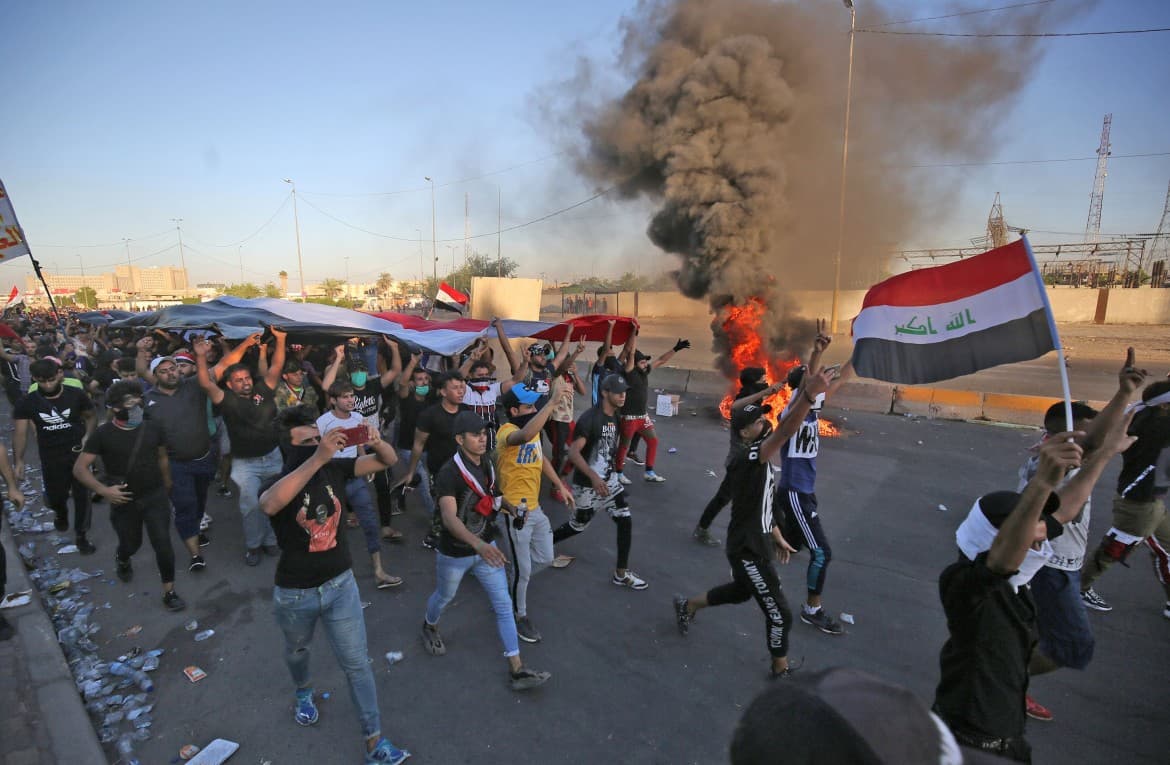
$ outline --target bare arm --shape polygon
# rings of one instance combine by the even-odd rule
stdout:
[[[23,480],[25,467],[25,453],[27,448],[28,436],[31,421],[23,419],[15,419],[14,424],[13,451],[13,459],[16,473],[18,480]]]
[[[225,395],[224,391],[212,380],[208,369],[206,356],[210,343],[204,338],[197,338],[193,345],[196,363],[196,376],[198,383],[207,395],[213,405],[218,405],[223,402]]]
[[[19,484],[8,457],[8,449],[2,444],[0,444],[0,477],[3,477],[7,487],[7,496],[10,501],[13,502],[18,510],[23,508],[25,504],[25,499],[21,490]]]
[[[553,382],[546,404],[533,416],[523,428],[510,433],[506,440],[508,445],[515,446],[529,441],[542,432],[544,426],[555,408],[558,398],[563,392],[565,384],[562,378],[556,378]]]
[[[274,390],[279,383],[286,357],[287,345],[287,333],[274,327],[269,328],[276,341],[275,348],[271,357],[268,369],[263,372],[262,377],[266,385],[270,390]]]
[[[383,388],[389,387],[399,376],[402,372],[402,364],[401,355],[397,343],[387,336],[383,336],[383,342],[390,347],[391,358],[391,362],[389,367],[381,375],[381,384]]]
[[[154,343],[153,338],[148,336],[140,339],[136,344],[137,351],[136,360],[136,371],[139,377],[146,381],[149,385],[155,385],[156,381],[154,376],[150,369],[151,354],[153,349]]]
[[[626,372],[631,372],[635,365],[637,338],[637,333],[632,333],[623,347],[619,360]]]
[[[612,339],[616,320],[611,319],[607,321],[607,327],[605,339],[603,342],[599,358],[604,359],[610,351],[612,347]]]
[[[732,405],[732,409],[739,409],[751,404],[757,403],[776,394],[784,387],[784,383],[777,382],[770,386],[759,392],[735,400]]]
[[[500,346],[508,361],[511,372],[515,374],[518,367],[518,360],[515,352],[503,326],[502,322],[498,317],[492,319],[492,324],[495,328]]]
[[[87,452],[82,452],[74,464],[72,471],[73,477],[89,490],[103,497],[113,505],[125,504],[133,499],[133,495],[126,488],[125,484],[114,486],[107,486],[100,483],[90,468],[98,456]]]
[[[355,467],[355,476],[361,477],[375,473],[393,466],[397,463],[397,453],[392,446],[383,440],[376,429],[367,425],[369,440],[364,446],[370,453],[358,458]]]
[[[259,343],[261,334],[255,333],[244,340],[231,349],[223,353],[219,362],[209,371],[210,379],[217,382],[229,366],[241,362],[250,347]],[[202,338],[205,342],[207,338]]]
[[[1146,369],[1137,369],[1134,350],[1131,346],[1127,351],[1125,362],[1119,373],[1119,385],[1117,391],[1107,404],[1086,428],[1086,435],[1084,446],[1086,452],[1097,448],[1120,420],[1125,417],[1125,410],[1136,392],[1142,387],[1148,375]]]
[[[318,471],[327,465],[333,457],[345,444],[345,437],[342,432],[343,428],[336,428],[322,436],[317,448],[311,457],[294,470],[284,476],[259,496],[260,509],[268,516],[273,516],[293,501]]]
[[[1037,473],[1026,486],[1015,508],[1001,526],[988,553],[986,564],[988,569],[1000,575],[1008,576],[1017,572],[1036,536],[1035,529],[1049,496],[1066,470],[1081,465],[1082,449],[1072,441],[1074,433],[1065,433],[1047,440],[1041,448]]]
[[[502,382],[500,392],[501,396],[516,385],[522,383],[528,372],[528,360],[521,361],[518,367],[514,372],[511,378]]]
[[[564,340],[561,344],[553,360],[552,367],[555,373],[559,372],[565,364],[569,356],[572,331],[572,325],[566,326],[566,332]]]
[[[327,393],[337,377],[344,357],[345,344],[340,344],[334,348],[334,356],[327,369],[321,384],[322,389]]]
[[[815,374],[806,373],[804,380],[790,401],[787,411],[781,418],[774,432],[770,434],[761,446],[760,453],[762,460],[768,460],[778,451],[782,444],[795,434],[808,413],[817,395],[827,389],[831,381],[831,376],[823,370]]]
[[[542,461],[542,475],[548,479],[554,488],[559,491],[568,507],[575,508],[575,501],[572,493],[564,484],[554,467],[551,461],[546,459]]]
[[[421,355],[413,352],[409,361],[401,376],[399,377],[398,394],[400,398],[405,398],[413,393],[413,374]]]
[[[439,506],[442,522],[450,534],[460,541],[469,546],[490,565],[497,568],[503,566],[506,562],[505,556],[495,547],[482,541],[479,537],[469,531],[457,515],[455,496],[439,496]]]

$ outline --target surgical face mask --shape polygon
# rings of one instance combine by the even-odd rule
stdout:
[[[430,390],[430,385],[419,385],[414,387],[415,395],[421,396],[425,396],[429,394]]]
[[[362,388],[366,384],[367,378],[367,372],[363,371],[355,372],[350,374],[350,379],[353,385],[358,388]]]
[[[140,405],[136,405],[126,410],[114,410],[114,418],[128,427],[135,428],[142,424],[144,415],[144,410]]]
[[[1035,575],[1051,558],[1054,552],[1049,540],[1044,540],[1039,551],[1029,548],[1024,561],[1020,564],[1019,571],[1009,579],[1009,583],[1018,591],[1020,587],[1028,584]]]

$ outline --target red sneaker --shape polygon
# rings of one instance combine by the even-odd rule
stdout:
[[[1026,694],[1026,713],[1028,717],[1040,721],[1052,721],[1054,717],[1051,711],[1044,706],[1038,703],[1030,696]]]

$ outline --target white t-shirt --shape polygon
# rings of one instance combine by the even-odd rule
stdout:
[[[355,412],[351,412],[346,420],[336,416],[331,408],[319,417],[316,422],[319,432],[323,435],[329,431],[338,427],[351,428],[364,424],[364,418]],[[353,459],[359,457],[358,446],[348,446],[335,453],[334,459],[347,458]]]

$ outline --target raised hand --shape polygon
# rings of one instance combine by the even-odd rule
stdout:
[[[1132,394],[1140,388],[1149,374],[1147,370],[1136,368],[1136,360],[1134,348],[1128,347],[1123,368],[1119,371],[1119,390],[1126,394]]]

